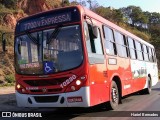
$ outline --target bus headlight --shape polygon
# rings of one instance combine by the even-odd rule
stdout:
[[[80,80],[76,80],[76,85],[78,85],[78,87],[81,83],[81,81]]]
[[[75,80],[72,81],[74,82],[70,82],[72,83],[68,85],[65,91],[66,92],[73,92],[78,90],[82,87],[86,85],[87,78],[85,77],[87,76],[82,76],[77,79]]]

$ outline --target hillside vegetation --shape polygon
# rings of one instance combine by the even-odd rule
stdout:
[[[7,47],[8,51],[4,54],[2,51],[1,44],[2,43],[1,38],[0,40],[0,84],[13,83],[14,79],[14,67],[13,62],[14,64],[13,47],[14,29],[17,21],[22,18],[36,13],[41,12],[59,7],[63,7],[61,6],[65,5],[61,3],[61,0],[0,0],[0,38],[4,32],[6,33],[5,38],[7,41]],[[117,9],[116,9],[109,7],[99,6],[96,1],[88,0],[81,2],[74,1],[71,3],[67,0],[65,4],[66,5],[75,5],[80,4],[84,6],[88,5],[89,4],[90,9],[103,17],[120,26],[150,43],[151,43],[155,46],[157,54],[158,62],[160,59],[160,48],[158,47],[160,44],[160,14],[155,12],[153,13],[142,11],[140,7],[133,6],[129,6],[125,8]]]

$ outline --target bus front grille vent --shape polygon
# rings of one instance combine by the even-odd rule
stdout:
[[[53,93],[62,92],[62,88],[55,88],[51,89],[47,89],[46,93]],[[41,89],[37,90],[29,90],[33,93],[41,93],[45,92]]]
[[[34,96],[35,101],[38,103],[44,103],[53,102],[57,102],[59,97],[60,96]]]
[[[50,86],[59,85],[64,82],[64,81],[68,79],[68,77],[66,77],[62,78],[50,79],[36,80],[24,80],[24,82],[30,86]]]

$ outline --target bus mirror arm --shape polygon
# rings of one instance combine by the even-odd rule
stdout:
[[[86,15],[85,14],[84,19],[89,19],[91,22],[92,26],[91,30],[92,28],[92,32],[93,38],[97,38],[98,36],[98,27],[96,26],[94,26],[93,22],[91,18],[92,17],[90,17]]]

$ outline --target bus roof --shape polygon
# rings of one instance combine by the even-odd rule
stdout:
[[[129,37],[133,38],[134,40],[138,40],[138,41],[147,45],[153,48],[155,47],[151,44],[143,40],[137,36],[131,33],[115,24],[104,18],[88,9],[84,7],[80,6],[82,9],[81,10],[83,13],[84,14],[92,18],[93,18],[98,21],[105,25],[106,25],[113,29],[118,31],[123,34],[128,36]]]
[[[138,41],[147,45],[153,48],[154,46],[138,37],[135,35],[122,28],[106,19],[95,13],[85,7],[84,7],[80,5],[75,5],[77,6],[70,6],[58,8],[51,10],[35,14],[28,17],[25,17],[19,20],[19,21],[23,21],[23,20],[32,18],[33,17],[38,16],[38,15],[47,13],[53,11],[61,10],[63,9],[77,7],[83,15],[86,15],[92,18],[93,18],[98,21],[105,25],[106,25],[115,30],[119,31],[119,32],[132,38],[135,40],[139,40]]]

